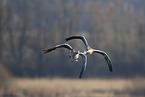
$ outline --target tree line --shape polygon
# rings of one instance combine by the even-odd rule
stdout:
[[[40,0],[0,0],[0,63],[14,76],[21,77],[25,76],[32,77],[42,77],[47,76],[52,77],[56,76],[71,77],[77,77],[81,69],[82,62],[81,57],[79,62],[76,62],[70,65],[69,55],[69,51],[64,49],[60,49],[50,53],[44,56],[42,50],[56,45],[62,43],[66,42],[64,39],[72,35],[84,35],[87,39],[91,47],[105,51],[108,53],[112,60],[113,65],[114,73],[109,73],[109,72],[104,59],[101,55],[94,54],[88,57],[88,63],[87,70],[84,76],[99,77],[105,77],[110,76],[117,77],[144,76],[145,72],[144,70],[145,66],[144,56],[145,54],[145,47],[144,43],[145,39],[145,19],[143,11],[136,11],[135,7],[127,2],[123,1],[122,2],[118,1],[113,2],[113,1],[105,3],[100,0]],[[68,42],[77,50],[81,50],[84,46],[82,42],[78,40]]]

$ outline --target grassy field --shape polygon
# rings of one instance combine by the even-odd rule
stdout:
[[[145,97],[145,79],[103,79],[63,79],[55,78],[51,79],[43,78],[39,79],[21,78],[17,78],[13,79],[8,87],[0,90],[0,97]]]

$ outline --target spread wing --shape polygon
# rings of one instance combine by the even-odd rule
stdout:
[[[88,43],[85,37],[80,35],[74,35],[76,36],[72,36],[65,39],[67,41],[68,41],[72,39],[81,39],[84,43],[87,48],[88,44]]]
[[[69,49],[67,50],[72,50],[72,48],[69,44],[65,43],[64,44],[56,45],[56,46],[46,50],[43,50],[45,55],[45,53],[48,53],[58,48],[59,48],[63,47]]]
[[[112,72],[113,71],[112,66],[111,60],[107,54],[106,52],[99,50],[94,50],[94,52],[98,53],[104,56],[105,60],[106,60],[110,71]]]
[[[80,54],[83,59],[83,61],[82,70],[81,70],[79,78],[83,78],[82,77],[85,71],[87,63],[87,56],[85,54],[81,53]]]

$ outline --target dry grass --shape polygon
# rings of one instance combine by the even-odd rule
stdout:
[[[23,79],[15,78],[17,79],[13,79],[12,83],[7,90],[1,90],[0,92],[0,96],[4,96],[11,97],[9,96],[18,97],[145,97],[144,95],[145,85],[145,79],[138,80],[116,79],[81,79],[83,80],[75,79],[61,79],[57,78],[53,79],[47,79],[43,78],[41,79],[37,79],[21,78]]]

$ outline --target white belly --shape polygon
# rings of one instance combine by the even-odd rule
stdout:
[[[79,58],[79,54],[76,54],[74,57],[74,59],[78,59]]]
[[[84,54],[92,54],[93,52],[92,48],[91,50],[90,48],[89,50],[84,52]]]

